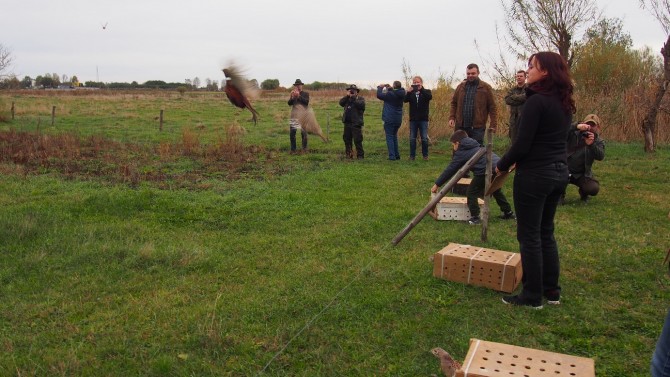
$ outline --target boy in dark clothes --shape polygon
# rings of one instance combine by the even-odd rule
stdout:
[[[439,191],[439,187],[445,183],[476,154],[481,146],[477,141],[469,137],[465,131],[461,130],[456,130],[450,139],[454,150],[454,154],[450,163],[436,180],[431,192],[436,193]],[[484,196],[486,172],[486,156],[482,156],[470,169],[473,173],[473,177],[466,193],[467,199],[467,204],[472,217],[467,221],[471,225],[476,225],[481,223],[478,198]],[[516,219],[515,215],[511,207],[501,189],[498,189],[492,194],[503,213],[500,217],[502,219]],[[494,152],[492,155],[493,162],[492,166],[495,168],[499,158]]]

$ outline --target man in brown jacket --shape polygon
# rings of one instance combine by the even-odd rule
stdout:
[[[489,84],[479,79],[479,69],[477,65],[473,63],[468,65],[466,70],[467,78],[457,86],[452,99],[449,120],[449,126],[466,131],[468,136],[483,144],[484,133],[486,128],[487,118],[491,118],[489,127],[494,133],[497,127],[497,109],[493,94],[493,89]]]

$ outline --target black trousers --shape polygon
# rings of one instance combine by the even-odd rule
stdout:
[[[353,126],[346,124],[344,124],[343,140],[345,145],[345,152],[347,157],[353,158],[353,150],[352,141],[356,149],[356,157],[360,159],[364,158],[363,140],[363,136],[362,127]]]
[[[295,128],[290,128],[290,143],[291,151],[295,151],[297,147],[296,144],[296,137],[297,129]],[[305,150],[307,149],[307,133],[304,129],[300,128],[301,135],[302,149]]]
[[[588,196],[596,196],[599,191],[599,182],[595,179],[584,176],[577,178],[570,176],[569,183],[575,185],[579,187],[579,193],[581,198],[583,199]]]
[[[521,295],[523,299],[532,303],[541,303],[544,291],[560,291],[559,280],[560,269],[558,247],[554,235],[554,218],[559,200],[568,183],[568,172],[567,165],[559,162],[539,169],[525,170],[516,170],[513,194],[517,218],[517,238],[519,243],[523,270],[523,289]]]
[[[471,214],[474,217],[479,216],[480,212],[480,208],[477,199],[483,197],[485,193],[485,175],[474,175],[466,193],[467,199],[467,204]],[[513,212],[511,206],[507,200],[501,189],[497,189],[492,195],[503,213]]]

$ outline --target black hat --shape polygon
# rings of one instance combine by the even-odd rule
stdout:
[[[355,91],[360,92],[360,88],[359,90],[355,84],[351,84],[348,88],[346,88],[347,91],[352,90],[357,90]]]
[[[300,79],[296,79],[295,84],[294,82],[293,86],[301,85],[305,85],[304,84]]]

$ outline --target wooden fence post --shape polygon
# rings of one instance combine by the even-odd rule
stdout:
[[[163,129],[163,120],[164,110],[162,109],[160,110],[159,121],[159,131],[163,132],[162,131]]]
[[[486,152],[486,164],[485,187],[484,192],[487,193],[491,185],[492,173],[493,168],[492,163],[492,134],[489,128],[485,128]],[[488,222],[490,215],[490,195],[488,196],[484,195],[484,206],[482,216],[482,220],[481,241],[486,242],[488,241]]]
[[[52,106],[51,121],[51,126],[53,127],[55,124],[55,118],[56,106]]]
[[[12,102],[11,109],[11,119],[14,120],[15,118],[15,102]]]

